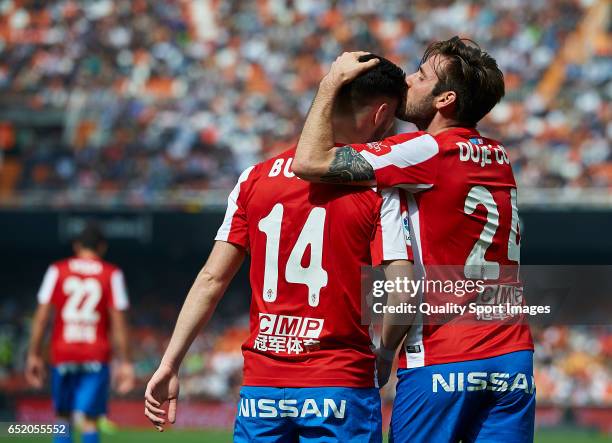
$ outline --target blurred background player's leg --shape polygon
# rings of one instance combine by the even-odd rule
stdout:
[[[76,388],[74,409],[83,414],[82,427],[82,443],[97,443],[100,441],[97,424],[98,418],[107,413],[107,407],[110,384],[110,374],[108,365],[104,364],[92,364],[83,366],[78,376],[78,382]]]
[[[65,434],[53,435],[53,443],[67,443],[72,442],[71,427],[71,415],[73,410],[76,385],[76,374],[68,369],[71,369],[66,365],[53,366],[51,372],[51,389],[53,406],[56,417],[56,423],[68,426],[69,432]]]

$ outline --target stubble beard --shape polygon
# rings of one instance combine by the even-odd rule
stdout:
[[[410,122],[416,125],[419,130],[425,130],[429,125],[437,112],[433,104],[433,100],[434,98],[432,94],[429,94],[417,103],[407,103],[403,115],[399,116],[402,120]]]

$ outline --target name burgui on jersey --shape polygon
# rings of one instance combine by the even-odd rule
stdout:
[[[396,276],[392,278],[386,278],[382,269],[363,268],[362,281],[366,282],[362,288],[363,304],[369,308],[362,321],[382,322],[383,317],[390,318],[397,324],[404,324],[412,322],[412,315],[420,315],[423,324],[444,324],[451,321],[484,323],[496,321],[525,322],[531,317],[540,316],[550,316],[553,308],[548,304],[527,304],[523,285],[518,276],[518,266],[503,267],[499,270],[500,278],[494,280],[465,278],[472,270],[466,271],[465,267],[437,266],[429,266],[425,268],[427,277]]]

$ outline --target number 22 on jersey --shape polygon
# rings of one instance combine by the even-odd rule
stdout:
[[[311,307],[318,307],[321,289],[327,285],[328,279],[327,272],[322,268],[324,227],[326,212],[324,208],[316,207],[311,210],[288,259],[285,270],[285,279],[290,283],[303,284],[308,287],[308,302]],[[274,302],[278,294],[278,277],[279,255],[281,236],[281,228],[284,215],[284,205],[276,203],[269,214],[260,220],[258,226],[259,230],[266,234],[266,245],[263,290],[263,299],[267,302]],[[310,244],[311,252],[310,264],[304,268],[301,263],[306,250]]]
[[[66,342],[86,342],[91,343],[95,342],[96,336],[96,330],[100,315],[97,311],[97,307],[102,295],[102,289],[98,280],[91,278],[86,278],[82,279],[75,276],[70,276],[64,282],[63,287],[63,291],[67,297],[61,313],[64,324],[64,338]]]

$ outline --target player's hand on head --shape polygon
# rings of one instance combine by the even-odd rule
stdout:
[[[169,422],[174,423],[176,419],[177,402],[179,393],[179,383],[177,370],[161,365],[151,378],[147,385],[145,392],[145,415],[152,423],[158,431],[163,432],[166,421],[166,415]],[[167,414],[163,407],[166,402],[168,402],[168,409]]]
[[[328,73],[324,78],[322,83],[328,84],[334,87],[339,87],[350,82],[363,73],[377,64],[380,60],[377,58],[372,58],[366,61],[360,62],[359,58],[364,55],[369,55],[369,52],[360,51],[355,52],[346,52],[339,56],[332,64]]]
[[[39,389],[43,387],[44,382],[46,373],[44,361],[42,357],[35,355],[30,354],[27,358],[25,372],[25,377],[27,382],[33,387]]]
[[[128,393],[133,389],[135,382],[134,370],[133,365],[129,362],[122,362],[115,368],[114,375],[114,385],[116,392],[122,395]]]

